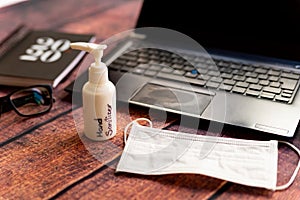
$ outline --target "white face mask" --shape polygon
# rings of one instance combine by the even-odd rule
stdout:
[[[192,173],[205,175],[245,185],[256,187],[260,187],[273,190],[280,190],[288,188],[294,180],[300,167],[300,161],[290,181],[286,184],[281,186],[276,186],[277,179],[278,141],[260,141],[215,137],[189,134],[185,133],[156,129],[139,125],[134,121],[125,128],[125,135],[129,126],[133,123],[130,133],[120,160],[117,167],[116,172],[127,172],[148,175],[157,175],[179,173]],[[300,151],[296,147],[289,143],[283,142],[295,150],[300,157]],[[146,119],[150,124],[152,126],[148,119]]]

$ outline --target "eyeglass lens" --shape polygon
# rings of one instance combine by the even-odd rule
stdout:
[[[10,99],[12,103],[18,112],[23,115],[33,115],[45,112],[49,110],[51,108],[52,102],[51,94],[49,92],[47,88],[43,87],[34,87],[32,88],[28,88],[21,90],[18,91],[14,93],[10,96]]]

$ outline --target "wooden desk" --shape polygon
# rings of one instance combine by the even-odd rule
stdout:
[[[80,138],[75,126],[73,116],[82,114],[82,107],[77,107],[72,111],[71,96],[63,90],[76,76],[76,69],[53,91],[56,101],[50,113],[37,118],[23,118],[12,112],[3,114],[0,121],[0,199],[104,199],[300,199],[300,173],[291,187],[287,191],[276,192],[243,186],[200,175],[187,175],[143,176],[123,173],[116,175],[114,171],[123,147],[122,135],[125,125],[135,118],[147,116],[148,112],[135,107],[130,107],[130,115],[126,105],[118,105],[118,132],[116,137],[106,142],[92,144],[92,148],[98,148],[97,159],[92,156],[87,146],[88,141]],[[96,33],[98,43],[114,34],[133,27],[141,5],[141,0],[87,0],[83,1],[67,0],[33,0],[0,10],[0,37],[3,38],[8,34],[19,24],[25,24],[35,29],[46,28],[68,32],[83,33]],[[297,156],[289,149],[280,147],[278,184],[286,183],[297,163]],[[261,136],[256,132],[233,127],[224,129],[223,134],[229,137],[260,139],[266,139],[267,136]],[[176,129],[176,116],[171,115],[166,122],[161,122],[158,115],[152,114],[155,127],[164,127],[172,123],[169,129]],[[290,141],[300,148],[300,134],[298,130],[297,136]],[[15,88],[0,86],[1,95],[5,94]],[[91,60],[86,58],[81,65],[89,65]],[[198,130],[204,135],[205,131]]]

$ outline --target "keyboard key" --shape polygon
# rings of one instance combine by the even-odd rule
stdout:
[[[220,74],[219,68],[218,68],[214,65],[210,65],[206,67],[208,68],[207,69],[210,71],[214,71]]]
[[[218,88],[220,84],[218,83],[209,81],[209,82],[206,83],[206,86],[210,88],[214,88],[214,89]]]
[[[126,66],[123,66],[121,69],[122,72],[130,72],[133,68],[134,70],[134,68]]]
[[[237,75],[243,76],[245,73],[243,70],[240,70],[236,69],[232,71],[232,74]]]
[[[251,66],[244,66],[243,65],[242,70],[249,72],[253,72],[254,70],[255,69]]]
[[[150,64],[159,65],[160,63],[160,61],[158,60],[151,60],[147,63]]]
[[[198,73],[203,74],[205,74],[209,71],[206,69],[199,68],[197,69]]]
[[[124,55],[120,56],[120,59],[131,61],[136,61],[137,59],[137,57],[135,56],[128,55],[126,54],[122,54]]]
[[[163,56],[158,59],[162,62],[166,61],[170,61],[171,59],[167,57]]]
[[[282,93],[281,96],[287,98],[291,98],[292,96],[292,94],[284,93]]]
[[[290,101],[290,98],[286,98],[281,96],[276,96],[275,100],[278,101],[282,102],[287,103]]]
[[[259,84],[263,86],[268,86],[270,82],[267,80],[261,80],[260,79]]]
[[[140,68],[134,68],[132,72],[132,73],[139,74],[143,74],[145,70]]]
[[[201,80],[192,78],[181,78],[177,75],[172,74],[168,73],[158,72],[156,76],[156,77],[165,79],[179,81],[192,84],[194,85],[203,86],[207,83],[206,82],[205,80]]]
[[[138,56],[138,51],[129,51],[131,52],[127,52],[126,55],[134,56]]]
[[[205,62],[205,58],[201,57],[196,57],[194,60],[195,62],[200,63],[204,63]]]
[[[108,66],[109,68],[110,69],[117,70],[121,69],[122,65],[117,64],[113,63]]]
[[[233,87],[234,86],[228,85],[224,85],[222,84],[219,88],[220,90],[231,91]]]
[[[272,69],[268,71],[268,75],[273,76],[279,76],[280,75],[280,71],[274,70]]]
[[[257,68],[253,71],[259,74],[266,74],[267,73],[267,69],[261,68]]]
[[[228,85],[232,85],[232,86],[237,82],[232,80],[227,79],[223,81],[223,84]]]
[[[275,95],[275,94],[264,92],[263,91],[260,95],[261,98],[270,99],[274,99]]]
[[[246,95],[258,97],[260,93],[261,92],[254,90],[250,90],[250,89],[246,91]]]
[[[265,87],[264,86],[263,91],[266,92],[277,94],[280,94],[281,93],[281,89],[277,88],[269,87]]]
[[[239,64],[232,64],[231,63],[230,68],[235,69],[241,69],[241,65]]]
[[[160,60],[160,59],[159,55],[156,55],[154,54],[149,57],[151,60]]]
[[[156,71],[157,71],[161,70],[162,66],[160,65],[150,65],[149,70]]]
[[[205,85],[207,81],[203,80],[195,79],[192,80],[194,81],[188,81],[192,84],[193,84],[201,86],[205,86]]]
[[[206,64],[211,65],[215,65],[214,61],[210,59],[207,59],[206,62]]]
[[[145,71],[144,75],[153,77],[154,76],[156,75],[157,71],[148,70],[146,71]]]
[[[184,67],[184,65],[180,64],[173,64],[171,67],[175,69],[183,69]]]
[[[126,64],[126,66],[131,67],[136,67],[138,64],[138,62],[132,61],[128,61]]]
[[[218,77],[212,77],[210,80],[210,81],[218,83],[220,83],[224,80],[222,78]]]
[[[173,68],[167,67],[163,67],[161,71],[161,72],[170,73],[173,71]]]
[[[251,84],[249,88],[253,90],[261,91],[263,87],[259,85]]]
[[[230,73],[232,73],[232,69],[224,67],[223,67],[218,70],[222,73],[232,74]]]
[[[128,61],[120,58],[119,58],[117,59],[112,63],[114,64],[125,65],[127,62]]]
[[[275,76],[269,76],[268,80],[270,81],[277,82],[279,79],[279,77]]]
[[[197,63],[197,64],[193,66],[198,69],[200,68],[203,69],[207,69],[207,65],[202,63]]]
[[[246,88],[250,85],[248,83],[244,82],[238,82],[237,81],[236,86],[244,88]]]
[[[220,76],[220,72],[218,71],[209,71],[207,74],[211,76]]]
[[[283,90],[283,93],[292,94],[293,94],[293,91],[291,90]]]
[[[206,80],[206,81],[210,79],[211,77],[211,76],[200,74],[199,74],[197,78],[198,79]]]
[[[281,88],[284,89],[293,90],[295,89],[297,84],[297,80],[295,80],[284,78],[280,78],[280,80],[279,80],[282,84]]]
[[[257,84],[259,81],[259,79],[250,77],[246,79],[246,82],[254,84]]]
[[[147,63],[149,60],[145,58],[141,58],[141,57],[137,59],[137,62],[142,63]]]
[[[226,79],[230,79],[234,76],[232,74],[222,73],[221,76],[222,78]]]
[[[285,78],[294,79],[298,80],[300,77],[298,74],[295,74],[283,72],[281,75],[281,77]]]
[[[279,88],[280,87],[280,83],[278,82],[271,82],[270,84],[270,88],[271,87]]]
[[[174,58],[172,61],[172,63],[177,64],[183,64],[184,62],[184,60],[180,58]]]
[[[171,69],[171,63],[169,62],[163,62],[159,63],[160,66],[165,67],[170,67]]]
[[[139,68],[143,69],[147,69],[151,66],[150,65],[146,64],[140,64],[136,67]]]
[[[174,70],[172,73],[175,75],[179,75],[180,76],[186,73],[184,72],[186,71],[180,70]]]
[[[203,86],[208,82],[204,80],[194,79],[196,81],[191,82],[190,80],[190,83],[197,85]]]
[[[268,75],[264,74],[259,74],[257,78],[259,79],[266,80],[268,79]]]
[[[139,55],[140,58],[144,58],[148,60],[149,59],[149,55],[147,53],[143,52],[142,51]]]
[[[218,66],[223,67],[229,67],[230,65],[230,63],[225,61],[221,61],[217,63]]]
[[[246,71],[245,76],[255,78],[259,75],[258,74],[254,72],[247,72]]]
[[[192,78],[196,78],[198,75],[198,73],[187,72],[185,75],[187,77]]]
[[[150,54],[159,54],[160,51],[155,49],[149,49],[148,52]]]
[[[171,53],[166,51],[162,51],[158,54],[160,54],[160,56],[170,57],[171,55]]]
[[[241,88],[241,87],[234,86],[232,90],[232,92],[237,93],[244,94],[246,90],[245,88]]]
[[[235,75],[233,78],[233,80],[239,81],[243,81],[247,78],[245,76]]]
[[[187,71],[191,71],[195,69],[196,68],[190,65],[185,65],[187,66],[184,66],[183,70]]]

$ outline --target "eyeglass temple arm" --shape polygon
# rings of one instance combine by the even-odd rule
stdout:
[[[2,98],[0,98],[0,114],[3,113],[13,110],[13,105],[10,103],[8,98],[4,97]]]
[[[32,95],[26,95],[28,96],[24,96],[14,99],[13,101],[15,106],[17,107],[25,105],[27,103],[31,102],[34,98],[34,96]],[[4,113],[12,110],[13,109],[14,109],[13,105],[11,104],[7,98],[3,98],[3,100],[2,101],[0,97],[1,107],[0,113]],[[52,99],[50,98],[44,98],[44,100],[46,100],[43,104],[43,105],[47,105],[51,104]]]
[[[25,105],[27,103],[31,103],[29,102],[36,103],[41,103],[37,101],[41,100],[37,98],[39,97],[32,94],[30,95],[24,96],[17,98],[12,101],[14,101],[14,105],[17,107]],[[50,98],[43,97],[44,102],[41,104],[46,105],[52,104],[51,103],[52,99]],[[37,93],[35,93],[41,96],[43,96],[43,94]]]

